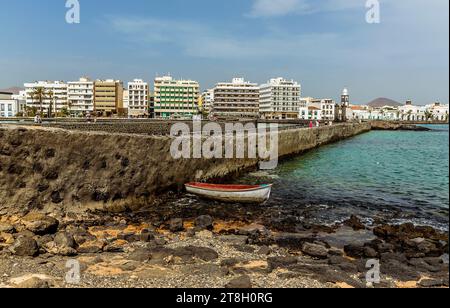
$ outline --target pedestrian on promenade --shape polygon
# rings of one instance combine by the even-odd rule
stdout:
[[[309,128],[312,129],[313,127],[313,121],[310,121]]]

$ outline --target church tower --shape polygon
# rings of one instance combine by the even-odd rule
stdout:
[[[338,108],[337,113],[337,120],[341,122],[345,122],[348,120],[347,115],[347,111],[350,106],[350,97],[349,92],[347,88],[344,88],[342,92],[341,99],[341,103]]]
[[[341,103],[342,107],[349,107],[350,105],[350,99],[349,92],[347,88],[344,88],[344,89],[341,96]]]

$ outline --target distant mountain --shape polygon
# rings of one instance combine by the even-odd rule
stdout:
[[[4,89],[0,89],[0,92],[5,92],[12,93],[16,95],[19,94],[20,90],[21,91],[25,89],[18,87],[9,87],[11,88]]]
[[[402,104],[396,101],[386,98],[377,98],[367,105],[373,108],[380,108],[385,106],[396,107],[402,106]]]

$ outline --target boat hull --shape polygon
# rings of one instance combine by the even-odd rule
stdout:
[[[252,188],[240,189],[236,186],[232,186],[228,189],[224,184],[220,186],[224,188],[218,188],[213,185],[209,187],[208,185],[198,186],[194,184],[187,184],[186,187],[187,192],[197,195],[203,198],[225,202],[232,203],[247,203],[260,204],[266,202],[270,197],[271,193],[272,185],[263,185]]]

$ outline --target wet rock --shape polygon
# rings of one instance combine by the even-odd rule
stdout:
[[[379,256],[377,251],[371,247],[364,247],[364,257],[371,259],[375,258],[379,258],[377,257]]]
[[[184,225],[183,220],[179,218],[174,218],[176,219],[171,219],[169,222],[169,230],[174,233],[180,232],[184,230]]]
[[[272,257],[267,259],[268,263],[268,267],[270,271],[272,271],[278,268],[289,268],[289,267],[298,263],[298,258],[288,256],[290,257]]]
[[[6,223],[0,222],[0,233],[7,233],[11,234],[15,232],[15,230],[14,226]]]
[[[392,260],[396,261],[400,263],[406,264],[408,260],[407,259],[405,255],[400,253],[383,253],[385,254],[381,254],[381,263],[388,262],[391,260]]]
[[[363,258],[365,254],[365,247],[362,245],[355,244],[352,244],[344,246],[344,252],[345,252],[347,256],[354,258]]]
[[[347,259],[341,256],[330,256],[328,259],[328,264],[334,266],[347,273],[358,273],[359,269],[358,265],[353,263]]]
[[[225,288],[232,289],[248,289],[252,288],[252,283],[250,277],[246,275],[242,276],[241,276],[230,281],[230,282],[226,284]]]
[[[53,191],[51,194],[51,199],[53,203],[58,204],[62,203],[64,199],[61,196],[60,192],[58,191]]]
[[[19,236],[16,240],[12,246],[11,245],[10,250],[14,255],[21,256],[26,256],[33,257],[37,255],[38,255],[39,249],[37,242],[33,239],[34,238],[23,236]]]
[[[365,226],[357,216],[353,215],[348,220],[343,223],[344,225],[349,227],[353,229],[355,231],[363,230],[366,229]]]
[[[38,235],[53,234],[57,231],[59,223],[55,218],[47,216],[42,214],[36,213],[30,213],[23,218],[22,221],[26,229]]]
[[[304,243],[301,250],[304,254],[314,258],[321,259],[327,259],[328,255],[328,249],[321,245],[316,244],[312,243]]]
[[[392,259],[385,262],[381,262],[382,266],[381,265],[381,270],[382,274],[386,275],[398,280],[403,281],[416,281],[420,279],[421,275],[417,271],[410,267],[405,264],[407,263],[398,262],[400,261]]]
[[[331,248],[330,250],[329,248],[328,254],[331,256],[343,256],[344,254],[345,253],[341,250],[336,248]]]
[[[448,281],[446,281],[443,279],[424,279],[426,280],[422,280],[419,284],[420,287],[427,288],[436,288],[441,287],[448,286]]]
[[[415,259],[410,259],[408,262],[409,265],[413,267],[417,270],[423,272],[429,272],[436,273],[440,271],[441,269],[440,265],[436,265],[434,266],[427,263],[424,259],[418,258],[413,258]]]
[[[300,250],[304,243],[309,242],[314,242],[314,239],[305,236],[300,234],[284,233],[273,236],[273,242],[279,246],[293,249],[297,249]]]
[[[213,225],[214,221],[212,217],[208,215],[202,215],[204,216],[200,216],[195,219],[194,224],[197,229],[202,230],[206,229],[211,230],[213,229]]]

